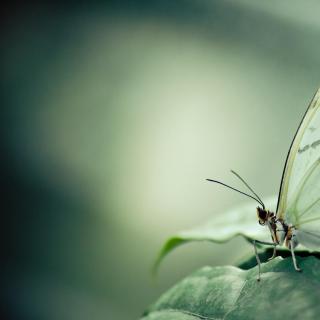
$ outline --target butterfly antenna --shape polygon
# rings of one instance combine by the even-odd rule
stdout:
[[[207,179],[206,180],[208,181],[220,184],[239,193],[251,198],[258,202],[261,206],[262,204],[263,209],[265,208],[263,202],[252,196],[246,193],[235,188],[224,183],[217,180]]]
[[[260,200],[258,201],[262,206],[264,210],[265,208],[265,206],[262,200],[261,199],[256,193],[248,184],[239,174],[232,170],[231,169],[231,173],[232,173],[243,182],[244,185],[256,196],[256,200]]]

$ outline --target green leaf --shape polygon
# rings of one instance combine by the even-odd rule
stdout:
[[[257,262],[256,257],[251,255],[247,255],[247,257],[239,261],[235,264],[240,268],[246,270],[250,269],[256,266]],[[299,248],[301,249],[297,248],[295,250],[295,255],[299,257],[305,257],[312,256],[316,257],[320,260],[320,252],[314,251],[310,251],[303,247]],[[262,263],[263,262],[267,262],[272,255],[273,253],[273,247],[268,247],[263,250],[264,251],[259,252],[259,257]],[[279,247],[281,248],[277,248],[277,256],[284,258],[288,258],[289,256],[291,259],[291,251],[284,247]]]
[[[156,272],[159,265],[163,258],[171,251],[175,248],[183,244],[193,241],[211,241],[217,243],[223,243],[237,236],[242,236],[249,241],[254,239],[264,241],[270,241],[270,233],[268,229],[258,224],[255,202],[251,202],[243,206],[239,206],[224,213],[215,214],[213,219],[201,226],[185,231],[180,232],[174,235],[167,240],[161,250],[156,260],[153,271]],[[266,200],[265,202],[266,208],[270,210],[275,209],[277,197],[273,197]]]
[[[159,300],[146,311],[143,320],[178,320],[223,319],[227,320],[236,319],[258,319],[262,320],[279,319],[295,319],[299,318],[304,320],[319,319],[320,309],[320,260],[312,255],[304,258],[297,257],[298,262],[303,271],[299,273],[294,270],[291,258],[278,257],[271,261],[262,264],[262,274],[260,283],[256,280],[257,274],[257,267],[247,270],[229,266],[221,267],[205,267],[190,275],[161,296]]]

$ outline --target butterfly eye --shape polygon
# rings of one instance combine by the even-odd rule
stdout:
[[[257,215],[259,220],[259,224],[262,225],[264,225],[266,220],[267,220],[267,212],[263,209],[259,207],[257,209]]]
[[[265,222],[260,220],[259,218],[259,221],[258,221],[260,225],[265,225]]]

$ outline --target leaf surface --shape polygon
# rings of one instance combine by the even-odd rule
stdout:
[[[161,261],[164,257],[166,255],[175,248],[183,244],[193,241],[211,241],[217,243],[223,243],[237,236],[241,236],[250,241],[254,239],[264,241],[270,241],[270,231],[265,227],[259,225],[256,212],[256,208],[255,203],[251,202],[241,206],[239,206],[221,214],[215,214],[214,218],[204,225],[188,230],[179,232],[168,239],[160,251],[154,266],[154,272],[156,271]],[[265,201],[266,208],[270,210],[274,210],[276,206],[277,197],[273,197]]]
[[[256,280],[257,274],[257,267],[247,270],[229,266],[221,267],[205,267],[190,275],[161,296],[159,300],[146,311],[143,320],[188,320],[211,319],[223,319],[227,320],[236,319],[295,319],[299,318],[307,320],[318,319],[320,312],[320,260],[313,256],[296,258],[303,272],[299,273],[294,270],[291,258],[278,257],[271,261],[262,264],[262,275],[260,283]]]

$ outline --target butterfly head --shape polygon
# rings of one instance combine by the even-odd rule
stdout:
[[[268,220],[269,216],[269,212],[263,208],[262,208],[258,206],[257,209],[257,211],[258,221],[260,225],[265,225],[265,224]]]

